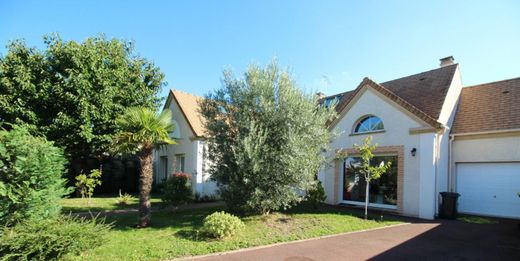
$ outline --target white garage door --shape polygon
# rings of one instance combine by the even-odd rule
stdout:
[[[459,163],[457,166],[457,192],[461,194],[459,201],[459,212],[464,213],[485,215],[503,217],[520,218],[520,198],[517,193],[520,192],[520,163]]]

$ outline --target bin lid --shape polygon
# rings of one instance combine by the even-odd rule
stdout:
[[[453,192],[440,192],[441,196],[446,197],[459,197],[460,195],[459,193]]]

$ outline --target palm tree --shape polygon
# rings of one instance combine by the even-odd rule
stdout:
[[[118,152],[129,153],[137,153],[140,161],[139,198],[139,215],[138,228],[150,226],[151,214],[150,194],[153,180],[153,148],[167,144],[175,144],[175,141],[170,138],[169,134],[174,130],[175,126],[171,123],[172,113],[170,110],[163,110],[159,115],[151,109],[142,107],[131,107],[116,121],[120,131],[115,140],[115,147]]]

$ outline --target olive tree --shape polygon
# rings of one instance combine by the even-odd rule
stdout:
[[[254,65],[249,66],[243,77],[237,78],[229,71],[225,71],[221,88],[209,94],[200,104],[200,111],[203,116],[208,147],[208,157],[213,163],[209,170],[212,177],[219,185],[221,197],[232,211],[246,213],[260,213],[265,214],[283,208],[289,208],[301,200],[303,194],[316,184],[315,176],[321,166],[325,161],[322,151],[327,149],[331,135],[325,124],[336,116],[334,108],[320,106],[315,95],[301,91],[287,70],[281,70],[275,61],[264,68]]]

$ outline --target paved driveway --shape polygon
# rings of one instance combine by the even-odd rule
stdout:
[[[370,231],[356,233],[263,248],[200,258],[196,260],[282,260],[286,261],[337,260],[520,260],[520,231],[518,227],[518,221],[500,220],[498,224],[489,224],[483,225],[466,223],[461,221],[449,221],[443,220],[428,222],[412,220],[410,224]]]

